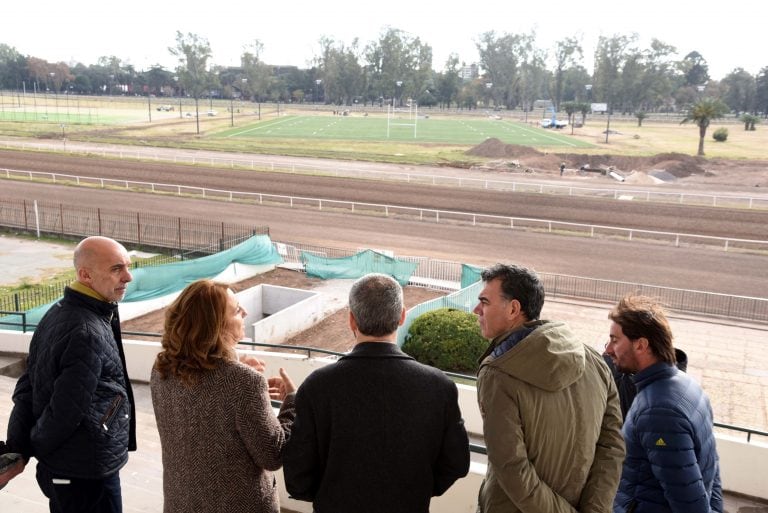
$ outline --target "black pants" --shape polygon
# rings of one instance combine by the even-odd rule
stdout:
[[[119,473],[100,479],[83,479],[69,478],[55,475],[43,468],[38,463],[36,477],[41,490],[50,501],[49,505],[51,513],[122,513],[122,503]]]

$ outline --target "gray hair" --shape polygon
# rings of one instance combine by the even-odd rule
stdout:
[[[388,335],[395,332],[399,325],[403,308],[403,291],[399,283],[388,275],[373,273],[359,279],[352,285],[349,295],[349,308],[361,334],[375,337]]]

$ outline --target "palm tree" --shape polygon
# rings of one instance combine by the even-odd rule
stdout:
[[[681,122],[681,124],[691,121],[695,123],[699,128],[699,142],[697,156],[704,156],[704,141],[707,129],[713,119],[722,118],[729,110],[728,106],[724,104],[721,100],[712,98],[704,98],[696,102],[689,111],[685,118]]]

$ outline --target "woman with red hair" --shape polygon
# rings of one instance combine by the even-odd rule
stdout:
[[[209,280],[199,280],[189,285],[167,310],[161,351],[157,356],[150,381],[152,400],[162,447],[164,512],[280,512],[278,494],[273,472],[281,467],[283,448],[289,437],[294,417],[294,384],[281,367],[280,377],[264,378],[264,363],[254,358],[238,361],[235,346],[244,337],[244,319],[247,314],[227,285]],[[274,415],[269,398],[283,400],[279,415]]]

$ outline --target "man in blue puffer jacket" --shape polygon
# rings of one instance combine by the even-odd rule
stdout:
[[[605,351],[620,372],[633,373],[637,394],[626,416],[623,431],[627,452],[617,496],[614,502],[614,513],[660,513],[673,512],[698,513],[723,512],[723,507],[718,458],[713,430],[713,417],[709,399],[695,380],[677,368],[670,327],[662,307],[645,296],[627,296],[608,314],[612,322],[609,341]]]
[[[112,239],[101,237],[90,237],[78,244],[73,255],[77,281],[65,289],[64,298],[52,306],[41,320],[31,340],[26,371],[18,381],[13,395],[14,407],[9,421],[7,445],[11,451],[22,454],[26,463],[32,455],[38,460],[37,479],[42,491],[49,499],[51,512],[121,512],[122,504],[119,471],[127,462],[128,450],[136,450],[136,441],[133,394],[127,373],[116,302],[123,298],[127,283],[133,279],[129,271],[130,259],[124,247]]]

